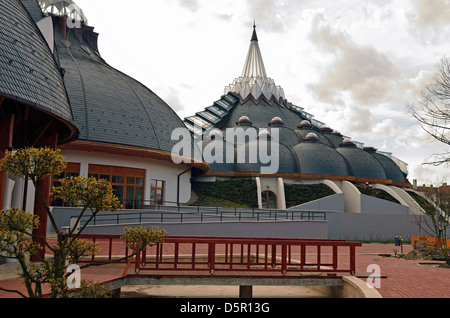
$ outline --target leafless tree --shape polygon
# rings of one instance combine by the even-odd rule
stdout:
[[[443,57],[440,62],[436,67],[436,71],[431,81],[421,93],[421,97],[415,105],[409,105],[408,110],[417,120],[423,129],[431,136],[438,141],[450,146],[450,59]],[[450,151],[433,155],[433,160],[425,163],[437,166],[445,164],[450,165]]]

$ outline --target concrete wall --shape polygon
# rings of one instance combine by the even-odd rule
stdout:
[[[400,235],[407,239],[412,235],[420,234],[420,230],[415,217],[412,215],[386,214],[360,214],[338,213],[327,213],[329,239],[365,240],[378,241],[393,241],[396,236]]]
[[[144,223],[145,226],[151,227],[156,226],[167,231],[171,236],[205,236],[228,237],[265,238],[309,238],[326,239],[328,236],[328,226],[326,221],[274,221],[272,222],[219,222],[215,223],[211,222],[205,223]],[[87,227],[83,234],[119,234],[123,232],[125,225],[120,225],[115,226],[107,226]],[[134,225],[126,225],[130,227],[135,226],[140,226],[139,223]]]
[[[327,211],[334,211],[338,212],[343,213],[345,212],[345,208],[344,195],[342,192],[341,194],[337,194],[333,195],[320,199],[309,202],[292,208],[290,208],[296,210]]]
[[[366,195],[361,194],[361,214],[380,214],[409,215],[410,211],[410,207],[396,203]]]

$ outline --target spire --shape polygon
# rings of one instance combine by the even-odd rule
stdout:
[[[254,28],[250,46],[244,67],[243,74],[242,72],[242,77],[267,77],[261,53],[259,46],[258,39],[256,31],[256,26],[255,22],[253,28]]]
[[[263,96],[266,100],[270,100],[273,98],[277,101],[285,99],[283,90],[280,86],[276,86],[274,80],[268,77],[265,69],[263,60],[259,45],[256,29],[256,22],[254,22],[253,28],[253,32],[245,64],[241,77],[234,80],[234,82],[225,88],[225,94],[232,92],[236,94],[239,94],[242,99],[245,99],[251,95],[256,100]]]

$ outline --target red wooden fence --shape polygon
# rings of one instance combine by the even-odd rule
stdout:
[[[238,238],[214,237],[192,237],[172,236],[165,238],[164,242],[152,247],[148,247],[131,260],[129,264],[134,263],[135,273],[148,272],[162,272],[175,271],[179,273],[195,272],[224,273],[238,272],[251,273],[275,273],[284,275],[288,273],[346,273],[355,274],[356,266],[356,247],[361,247],[362,243],[347,242],[343,240],[299,239]],[[132,254],[120,240],[120,236],[88,235],[83,235],[79,238],[92,240],[101,245],[103,251],[83,262],[102,262],[124,257]]]

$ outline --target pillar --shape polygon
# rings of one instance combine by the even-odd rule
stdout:
[[[33,231],[34,236],[33,241],[42,247],[39,251],[38,255],[41,259],[45,259],[45,242],[47,234],[47,225],[48,217],[46,208],[41,201],[38,195],[38,189],[43,197],[46,205],[49,206],[50,200],[51,177],[45,177],[39,181],[37,187],[35,197],[35,201],[34,214],[39,218],[39,224],[38,228]],[[34,256],[30,259],[34,262],[39,262],[39,258]]]
[[[253,298],[253,286],[240,286],[239,294],[239,298],[244,299],[249,299]]]
[[[39,224],[38,228],[33,231],[34,236],[33,241],[42,247],[37,253],[39,257],[33,256],[31,257],[31,261],[35,262],[39,262],[39,258],[44,259],[45,257],[45,249],[46,251],[45,243],[47,235],[47,230],[48,216],[46,206],[48,207],[50,203],[51,186],[52,176],[47,177],[43,178],[37,182],[37,187],[35,195],[35,199],[34,214],[39,218]],[[56,133],[50,135],[45,139],[41,145],[43,147],[48,147],[54,149],[57,147],[58,134]],[[38,194],[38,189],[41,194],[45,205],[43,203],[40,198]]]

